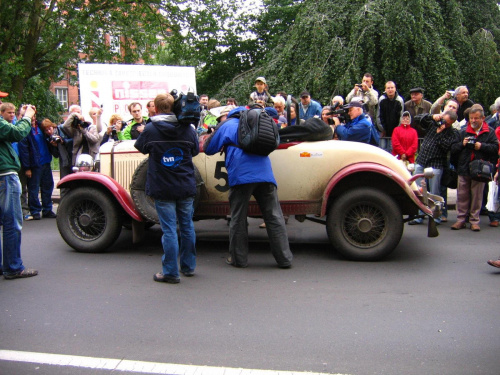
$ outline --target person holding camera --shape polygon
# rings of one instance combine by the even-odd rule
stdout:
[[[52,156],[49,150],[49,144],[46,140],[46,136],[43,130],[43,126],[36,119],[36,114],[32,117],[31,132],[18,144],[19,158],[27,179],[28,203],[30,215],[25,216],[25,220],[40,220],[42,217],[47,218],[55,218],[56,216],[52,210],[53,203],[51,198],[54,186],[51,167]],[[39,193],[41,193],[42,202],[40,204]],[[48,120],[50,125],[52,123]]]
[[[180,283],[179,270],[187,277],[193,276],[196,265],[196,250],[195,246],[196,238],[192,219],[194,211],[194,201],[196,194],[196,182],[194,166],[191,159],[199,153],[199,143],[196,131],[193,125],[187,125],[179,123],[173,111],[174,107],[174,97],[169,94],[158,94],[154,101],[157,114],[135,142],[135,148],[144,154],[149,154],[146,182],[146,194],[153,198],[163,232],[162,243],[164,254],[162,258],[162,271],[154,275],[154,281],[175,284]],[[177,221],[179,226],[180,241],[177,234]],[[180,254],[180,268],[177,262]]]
[[[63,130],[67,135],[73,139],[72,160],[72,166],[75,165],[77,157],[81,154],[88,154],[95,158],[99,151],[100,143],[102,138],[100,134],[102,130],[101,116],[103,111],[103,108],[92,108],[89,112],[91,117],[95,117],[95,125],[85,120],[81,113],[75,112],[71,113],[70,115],[63,125]]]
[[[469,122],[465,130],[460,131],[459,138],[452,146],[451,151],[452,159],[456,160],[455,164],[458,174],[457,203],[457,222],[450,227],[454,230],[459,230],[466,227],[466,219],[469,215],[470,230],[480,232],[480,214],[482,203],[485,182],[476,179],[470,172],[470,165],[473,160],[484,160],[496,165],[498,160],[498,140],[494,132],[486,123],[484,113],[482,106],[478,104],[474,104],[470,109],[469,116]]]
[[[337,137],[341,140],[360,142],[369,144],[371,142],[372,130],[373,125],[368,117],[364,112],[363,105],[360,101],[351,101],[350,103],[343,107],[343,109],[348,111],[348,117],[351,119],[344,125],[334,125],[334,138]]]
[[[35,108],[30,105],[24,105],[21,109],[21,118],[15,125],[9,122],[4,119],[0,119],[0,225],[2,226],[3,240],[0,244],[0,273],[7,280],[37,276],[38,271],[34,269],[26,269],[21,258],[21,233],[23,222],[22,210],[20,197],[21,193],[21,184],[18,175],[21,165],[18,157],[11,144],[13,142],[19,142],[27,136],[31,131],[31,124],[32,118],[35,114]]]
[[[373,76],[369,73],[365,73],[360,84],[355,84],[353,90],[348,94],[346,98],[346,102],[349,103],[354,100],[355,101],[360,101],[365,104],[368,113],[373,124],[377,123],[376,122],[376,109],[378,102],[378,98],[379,94],[373,87]]]
[[[104,134],[102,139],[101,144],[103,144],[109,141],[114,142],[120,140],[125,140],[124,135],[124,130],[127,126],[126,122],[122,120],[122,117],[118,114],[114,114],[110,117],[109,124]]]
[[[425,168],[432,167],[434,171],[434,177],[429,180],[429,189],[430,193],[438,196],[442,196],[440,192],[441,190],[440,184],[443,171],[447,163],[447,156],[452,144],[456,142],[458,138],[458,131],[452,127],[458,116],[455,111],[450,110],[440,114],[425,114],[416,116],[416,124],[426,132],[417,157],[414,174],[422,174]],[[422,224],[423,218],[417,218],[409,222],[409,225]],[[418,186],[422,185],[422,177],[416,180]],[[441,217],[435,220],[436,224],[441,224]]]

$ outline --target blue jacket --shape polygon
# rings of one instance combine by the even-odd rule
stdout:
[[[31,130],[25,138],[18,143],[19,156],[21,164],[24,169],[30,169],[38,167],[51,162],[52,157],[49,151],[45,136],[39,126],[35,127],[32,127]]]
[[[306,120],[313,117],[317,115],[317,116],[321,118],[322,107],[319,103],[311,99],[308,107],[306,112],[304,114],[302,103],[299,104],[299,111],[300,119],[302,119]]]
[[[365,114],[361,114],[361,115],[355,118],[351,121],[344,125],[337,126],[335,131],[338,136],[340,140],[353,141],[366,143],[370,143],[371,131],[372,123],[368,119]]]
[[[174,114],[161,114],[151,118],[152,122],[148,124],[135,142],[135,148],[144,154],[149,154],[148,169],[146,183],[146,194],[157,200],[171,200],[184,199],[196,196],[196,180],[192,158],[199,153],[199,144],[197,135],[194,127],[179,124]]]
[[[205,153],[208,155],[213,155],[219,152],[225,146],[225,165],[228,173],[229,183],[230,187],[244,184],[264,182],[268,182],[277,185],[273,173],[270,158],[266,156],[257,155],[248,153],[237,147],[238,141],[239,111],[245,110],[245,107],[238,107],[229,112],[228,118],[205,143]]]

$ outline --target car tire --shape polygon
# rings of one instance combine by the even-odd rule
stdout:
[[[68,245],[80,252],[92,253],[93,252],[102,252],[111,246],[116,240],[120,234],[122,225],[122,220],[121,209],[115,201],[104,192],[98,189],[90,187],[81,187],[83,188],[70,189],[64,196],[59,205],[57,213],[57,227],[62,237]]]
[[[132,180],[130,186],[130,193],[136,208],[145,219],[156,224],[160,224],[159,218],[155,206],[154,199],[146,195],[145,191],[148,165],[148,159],[144,159],[137,167],[132,177]],[[196,167],[194,167],[197,189],[196,196],[194,202],[194,208],[196,209],[199,200],[202,181],[201,175]]]
[[[337,197],[328,210],[327,219],[327,234],[335,250],[345,257],[352,260],[373,261],[382,259],[394,250],[398,244],[403,233],[403,222],[400,208],[390,196],[379,190],[371,188],[355,188]]]

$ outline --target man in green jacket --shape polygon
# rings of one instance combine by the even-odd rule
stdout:
[[[11,142],[19,142],[28,135],[31,130],[31,120],[35,113],[35,109],[30,105],[26,105],[21,110],[22,119],[14,125],[3,119],[0,120],[0,222],[3,227],[3,258],[1,254],[2,249],[0,245],[0,274],[4,274],[5,280],[30,277],[38,275],[38,270],[24,268],[20,253],[21,241],[21,233],[23,218],[20,198],[21,192],[21,184],[18,176],[18,172],[21,166],[18,156],[12,147]]]

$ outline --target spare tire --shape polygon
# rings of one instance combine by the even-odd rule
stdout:
[[[155,206],[154,199],[146,195],[145,190],[148,165],[148,160],[147,158],[138,165],[133,175],[130,187],[130,193],[136,208],[143,217],[150,222],[160,224],[158,215]],[[196,209],[199,200],[201,188],[203,181],[201,175],[195,165],[194,168],[197,190],[194,202],[194,209]]]

